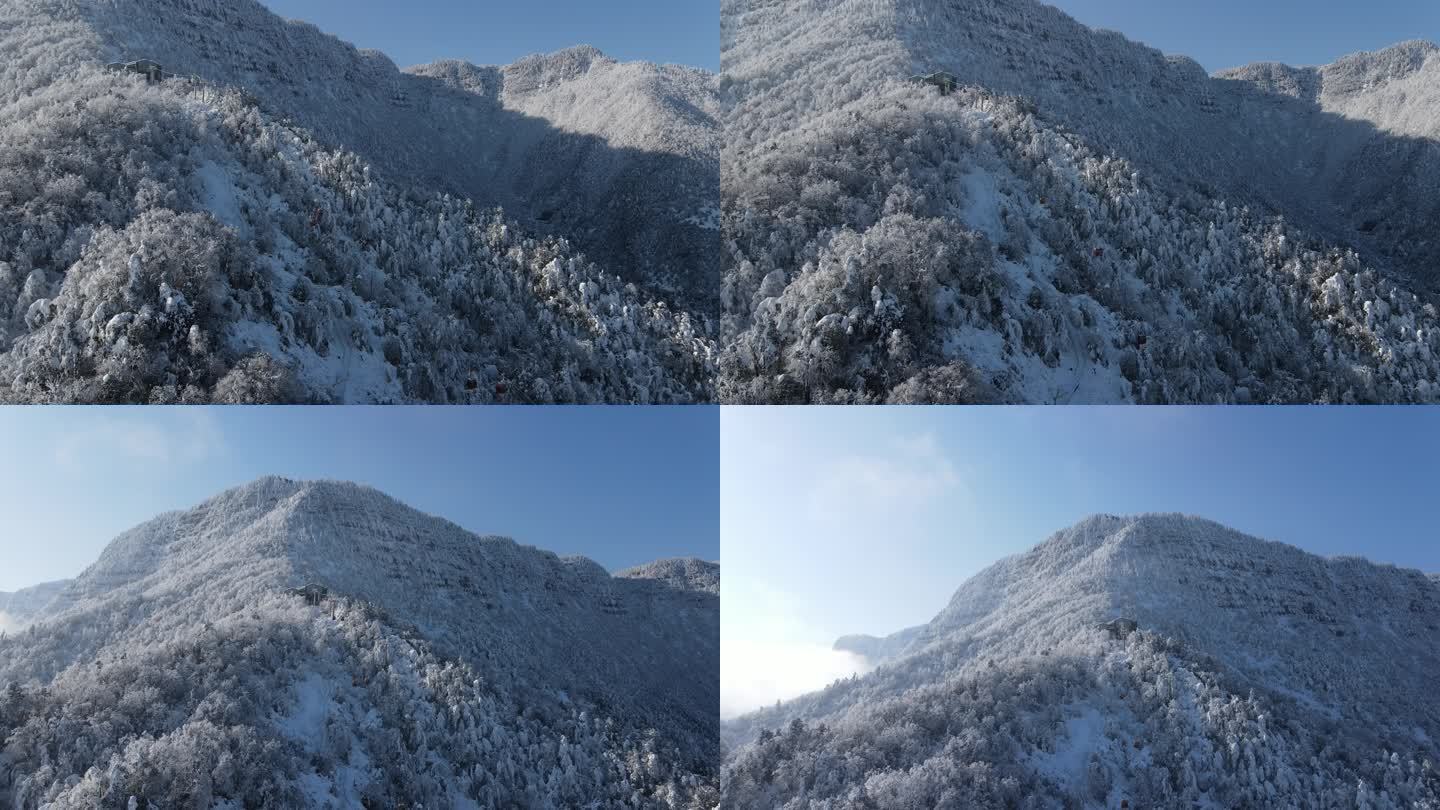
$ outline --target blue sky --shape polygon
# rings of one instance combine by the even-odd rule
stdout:
[[[359,47],[381,50],[401,67],[454,57],[478,64],[507,64],[528,54],[553,51],[579,44],[591,44],[617,59],[677,63],[717,70],[719,58],[719,8],[715,0],[625,0],[621,2],[598,2],[594,0],[548,0],[544,2],[517,2],[513,0],[416,0],[404,4],[386,0],[260,0],[281,17],[304,20]]]
[[[117,534],[164,511],[187,508],[223,490],[271,473],[300,479],[335,478],[367,483],[423,511],[442,516],[478,533],[499,534],[562,554],[585,554],[612,571],[662,557],[689,556],[718,560],[718,408],[369,408],[352,406],[335,408],[0,408],[0,442],[9,461],[0,473],[0,591],[79,574]]]
[[[1283,541],[1325,556],[1347,554],[1440,573],[1440,498],[1436,497],[1435,459],[1440,458],[1440,409],[1284,408],[794,408],[726,408],[722,414],[721,531],[725,573],[722,583],[722,704],[734,711],[806,692],[852,671],[856,662],[828,651],[835,637],[849,633],[885,634],[930,620],[965,580],[999,558],[1023,551],[1089,514],[1159,511],[1197,514],[1266,539]]]
[[[1409,39],[1440,40],[1440,4],[1432,0],[1371,0],[1361,3],[1306,0],[1209,0],[1205,2],[1180,2],[1176,0],[1044,0],[1089,26],[1115,30],[1167,53],[1189,55],[1212,71],[1258,61],[1278,61],[1296,65],[1326,64],[1348,53],[1382,48]]]

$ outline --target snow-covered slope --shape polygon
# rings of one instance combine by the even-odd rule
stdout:
[[[1323,559],[1282,544],[1258,540],[1204,520],[1171,514],[1133,517],[1096,516],[1056,534],[1029,552],[999,562],[967,581],[931,623],[868,645],[883,660],[873,673],[725,725],[730,752],[722,779],[726,801],[789,807],[892,806],[997,805],[1031,795],[1037,807],[1194,806],[1431,807],[1440,797],[1440,775],[1432,767],[1440,751],[1440,705],[1433,693],[1433,673],[1440,664],[1440,588],[1423,574],[1354,558]],[[1113,633],[1098,625],[1118,616],[1135,620],[1138,631]]]
[[[1422,122],[1439,118],[1421,94],[1392,119],[1376,112],[1406,90],[1353,77],[1405,72],[1371,65],[1413,65],[1424,47],[1410,44],[1330,72],[1347,77],[1323,104],[1303,97],[1303,73],[1275,68],[1271,85],[1209,77],[1197,64],[1085,26],[1034,0],[933,3],[914,0],[729,0],[722,4],[722,93],[728,103],[722,185],[726,248],[721,396],[730,401],[1229,401],[1430,400],[1436,375],[1428,337],[1435,316],[1424,297],[1440,255],[1434,225],[1439,219],[1440,144]],[[963,89],[948,97],[907,77],[939,70],[954,73]],[[1366,286],[1358,301],[1326,296],[1326,283],[1351,293]],[[1405,325],[1383,323],[1402,311]]]
[[[191,511],[164,515],[117,538],[96,562],[35,616],[30,633],[0,648],[0,681],[22,685],[26,717],[11,719],[6,754],[16,765],[15,797],[25,807],[46,793],[67,807],[129,792],[170,804],[188,778],[189,760],[166,765],[124,740],[140,733],[157,745],[241,753],[246,741],[210,728],[214,701],[239,700],[226,714],[268,750],[276,771],[251,774],[294,802],[327,793],[343,806],[361,796],[436,806],[566,805],[583,797],[607,806],[685,806],[713,795],[718,715],[718,598],[608,574],[595,563],[475,535],[355,484],[267,479],[219,495]],[[179,690],[139,716],[128,715],[126,691],[144,691],[111,681],[118,666],[146,686],[172,671],[197,670]],[[50,739],[45,718],[95,724],[112,714],[126,715],[96,746],[76,746],[65,736]],[[212,796],[241,805],[257,799],[255,785],[216,777]],[[36,771],[41,750],[60,744],[62,764]],[[66,784],[68,774],[85,777],[85,785]]]
[[[514,88],[488,96],[434,77],[402,73],[378,54],[361,52],[304,24],[285,23],[255,2],[0,2],[0,40],[10,58],[0,68],[0,316],[0,398],[26,401],[663,402],[709,399],[713,320],[714,228],[692,224],[713,217],[715,158],[705,163],[709,77],[686,69],[617,64],[586,48],[531,60],[493,73]],[[104,73],[99,64],[139,54],[163,55],[167,69],[200,77],[147,86],[137,75]],[[506,102],[537,104],[532,116]]]

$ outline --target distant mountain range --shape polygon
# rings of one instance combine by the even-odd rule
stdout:
[[[68,579],[31,587],[12,593],[0,592],[0,631],[12,631],[28,625],[32,618],[44,610],[69,583]]]
[[[885,639],[851,637],[840,644],[880,665],[871,673],[724,724],[723,803],[735,807],[991,806],[1170,807],[1427,807],[1440,800],[1440,704],[1433,695],[1433,673],[1440,664],[1440,590],[1433,576],[1354,558],[1323,559],[1284,544],[1262,541],[1205,520],[1172,514],[1133,517],[1095,516],[1050,537],[1029,552],[1000,561],[963,584],[945,609],[929,623]]]
[[[459,807],[528,806],[705,807],[715,803],[718,724],[718,565],[696,561],[664,561],[613,577],[587,558],[561,557],[500,538],[482,538],[358,485],[267,478],[220,495],[189,511],[165,514],[122,535],[80,577],[29,600],[26,629],[0,644],[0,795],[19,807],[125,806],[132,796],[153,806],[397,806]]]
[[[720,569],[718,563],[703,561],[690,558],[673,558],[653,562],[648,564],[617,572],[615,576],[619,577],[656,580],[681,590],[703,592],[718,596],[720,585]]]
[[[5,0],[0,3],[0,144],[0,298],[15,304],[0,311],[0,398],[20,401],[667,402],[711,399],[718,264],[718,101],[713,76],[697,69],[615,61],[583,46],[497,68],[450,62],[400,70],[381,54],[353,47],[306,24],[284,21],[253,0]],[[158,84],[102,65],[154,58],[170,78]]]
[[[1036,0],[985,0],[935,3],[918,0],[727,0],[722,5],[722,91],[726,104],[722,191],[726,241],[720,396],[736,402],[1231,402],[1432,401],[1438,397],[1434,290],[1440,216],[1440,107],[1435,96],[1440,50],[1417,41],[1313,69],[1261,64],[1209,76],[1191,59],[1164,55],[1113,32],[1095,31]],[[911,79],[936,71],[955,77],[956,93]]]

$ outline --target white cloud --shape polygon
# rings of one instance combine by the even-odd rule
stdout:
[[[21,629],[22,625],[17,621],[13,620],[6,612],[0,610],[0,632],[14,632]]]
[[[961,476],[953,463],[944,453],[932,433],[915,436],[894,438],[871,452],[846,455],[831,463],[812,487],[808,495],[807,504],[811,517],[819,520],[848,522],[854,518],[878,515],[892,516],[962,494]]]
[[[175,465],[201,462],[219,455],[225,450],[224,437],[217,421],[208,411],[192,408],[178,409],[158,409],[157,413],[133,411],[114,414],[88,414],[88,418],[74,421],[78,428],[63,435],[53,445],[56,464],[68,467],[116,461]]]
[[[827,632],[809,624],[805,617],[807,606],[787,591],[755,578],[742,581],[733,578],[722,580],[721,698],[721,717],[728,719],[755,709],[815,691],[840,678],[868,671],[866,659],[848,652],[835,651],[823,641]]]
[[[867,672],[870,668],[863,657],[847,652],[836,651],[824,645],[810,643],[758,640],[730,639],[722,644],[720,709],[722,719],[729,719],[753,710],[817,690],[836,680]]]
[[[968,474],[933,434],[885,432],[882,436],[856,435],[818,450],[782,434],[745,448],[734,438],[722,493],[723,558],[728,566],[722,585],[721,714],[727,718],[821,689],[836,680],[870,671],[865,657],[832,649],[835,638],[856,633],[883,635],[926,620],[944,602],[956,584],[943,570],[916,575],[913,564],[969,534],[977,512]]]

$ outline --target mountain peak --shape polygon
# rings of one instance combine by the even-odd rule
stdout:
[[[1057,567],[1057,572],[1079,564],[1083,558],[1096,554],[1108,559],[1123,553],[1136,553],[1154,556],[1169,553],[1181,547],[1195,544],[1242,543],[1253,541],[1213,521],[1197,516],[1179,513],[1139,513],[1130,515],[1097,514],[1091,515],[1056,533],[1020,557],[1029,560],[1051,559]]]
[[[727,97],[726,205],[739,215],[728,218],[738,250],[725,276],[738,309],[720,388],[745,401],[849,401],[863,394],[867,401],[1194,402],[1426,401],[1431,389],[1384,370],[1367,347],[1340,361],[1325,346],[1352,346],[1332,318],[1300,308],[1280,331],[1211,317],[1222,297],[1208,292],[1265,278],[1303,298],[1316,275],[1281,281],[1266,268],[1281,259],[1265,245],[1308,246],[1296,258],[1307,266],[1336,263],[1338,290],[1378,284],[1377,294],[1425,321],[1423,294],[1436,265],[1434,170],[1440,144],[1440,63],[1426,44],[1407,44],[1322,70],[1269,64],[1211,77],[1195,62],[1078,22],[1052,6],[1031,0],[737,3],[723,5],[722,91]],[[999,275],[1027,279],[1020,287],[1003,286],[1000,305],[966,297],[960,282],[921,285],[873,254],[881,230],[895,230],[896,244],[955,245],[935,223],[988,240],[978,256]],[[904,313],[925,313],[905,334],[917,348],[900,365],[885,351],[883,320],[864,314],[872,288],[935,293],[891,293]],[[1192,334],[1230,359],[1217,363],[1207,355],[1153,365],[1140,350],[1154,334]],[[1094,302],[1097,314],[1075,334],[1040,324]],[[1146,276],[1161,244],[1174,251],[1174,271],[1202,284]],[[1064,207],[1052,206],[1056,173],[1087,178]],[[1372,368],[1384,391],[1349,387],[1343,368]],[[908,80],[938,72],[950,73],[959,87],[930,89]],[[1102,350],[1072,359],[1064,354],[1081,331]],[[1416,339],[1375,329],[1375,340],[1400,352]],[[900,165],[909,172],[869,188],[858,179]],[[1196,291],[1176,307],[1149,303],[1180,287]],[[832,346],[818,360],[797,361],[817,339]],[[782,246],[768,241],[783,220],[797,228]],[[903,193],[910,222],[886,220]],[[1267,349],[1239,337],[1252,327],[1266,332]],[[1165,224],[1166,237],[1135,237],[1148,223]],[[1268,357],[1297,357],[1294,371],[1279,372]],[[1120,197],[1143,202],[1135,213],[1110,207]],[[1237,238],[1206,247],[1206,234],[1224,231]],[[838,183],[823,189],[797,179],[822,176]],[[1429,360],[1412,377],[1436,378]],[[1343,309],[1360,298],[1331,297]],[[1019,289],[1045,291],[1027,301]],[[846,341],[823,337],[838,327]]]

